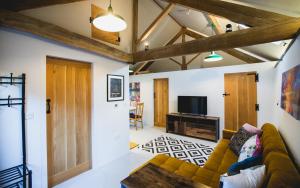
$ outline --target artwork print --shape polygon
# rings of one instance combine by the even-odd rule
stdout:
[[[139,103],[140,101],[140,82],[132,82],[132,84],[131,82],[129,86],[130,90],[130,102],[133,103]]]
[[[107,90],[108,88],[107,95],[107,101],[117,101],[124,100],[124,76],[118,75],[107,75]]]
[[[281,98],[281,108],[283,109],[295,118],[295,119],[300,120],[300,65],[297,66],[283,73],[282,78]]]

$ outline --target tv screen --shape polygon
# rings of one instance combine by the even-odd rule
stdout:
[[[178,112],[181,113],[195,114],[202,115],[207,115],[207,97],[205,96],[178,96]]]

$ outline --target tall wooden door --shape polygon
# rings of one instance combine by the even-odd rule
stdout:
[[[169,112],[169,85],[168,78],[163,78],[165,79],[154,79],[154,124],[155,126],[164,127],[166,126],[166,116]]]
[[[83,63],[75,61],[55,58],[47,57],[47,125],[47,145],[48,167],[48,185],[51,187],[83,172],[91,168],[91,159],[90,155],[91,151],[90,135],[91,113],[91,65],[87,63]]]
[[[257,91],[256,72],[249,72],[247,73],[242,73],[226,74],[224,75],[225,87],[225,91],[224,95],[225,101],[225,129],[230,130],[237,131],[243,124],[248,123],[254,126],[257,126],[257,113],[256,109],[257,101]]]

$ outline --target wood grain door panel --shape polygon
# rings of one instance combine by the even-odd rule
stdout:
[[[255,108],[257,101],[257,84],[255,80],[255,72],[251,72],[247,73],[224,74],[224,83],[226,96],[225,97],[225,129],[230,130],[237,131],[243,124],[248,123],[254,126],[257,126],[257,113]]]
[[[157,126],[162,127],[166,127],[166,121],[167,123],[166,117],[169,112],[169,83],[167,78],[163,78],[165,79],[155,79],[154,82],[154,125]]]
[[[47,57],[47,99],[51,99],[51,113],[47,113],[47,135],[48,169],[48,185],[51,187],[89,169],[91,164],[90,155],[91,144],[90,143],[91,105],[91,65],[87,63],[83,63],[75,61],[55,58]]]

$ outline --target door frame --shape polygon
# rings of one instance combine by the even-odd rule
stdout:
[[[46,97],[45,102],[47,98],[47,67],[48,59],[53,59],[69,61],[73,61],[74,63],[83,64],[89,64],[90,68],[90,97],[90,112],[89,117],[90,115],[89,135],[89,162],[88,167],[89,165],[89,170],[91,170],[93,166],[92,155],[92,137],[93,117],[93,70],[93,63],[88,61],[78,60],[69,58],[61,57],[56,56],[46,55]],[[47,163],[46,167],[47,175],[47,186],[50,187],[49,180],[48,170],[49,168],[48,147],[48,131],[47,112],[46,115],[46,159]],[[61,183],[68,180],[69,179],[76,176],[76,172],[77,171],[72,171],[70,177],[67,176]],[[82,168],[87,164],[81,164],[80,167]],[[81,173],[77,174],[78,175],[87,171],[82,171]],[[72,175],[72,173],[75,173],[75,175]]]
[[[155,81],[158,80],[167,80],[168,82],[168,93],[167,91],[168,95],[168,106],[167,104],[168,112],[169,114],[169,108],[170,110],[169,105],[170,105],[169,100],[170,95],[169,94],[169,90],[170,92],[169,87],[169,79],[168,77],[166,78],[154,78],[153,81],[153,108],[154,106],[153,113],[154,113],[153,120],[153,126],[158,127],[162,127],[160,126],[155,126],[155,108],[156,110],[155,105]]]

